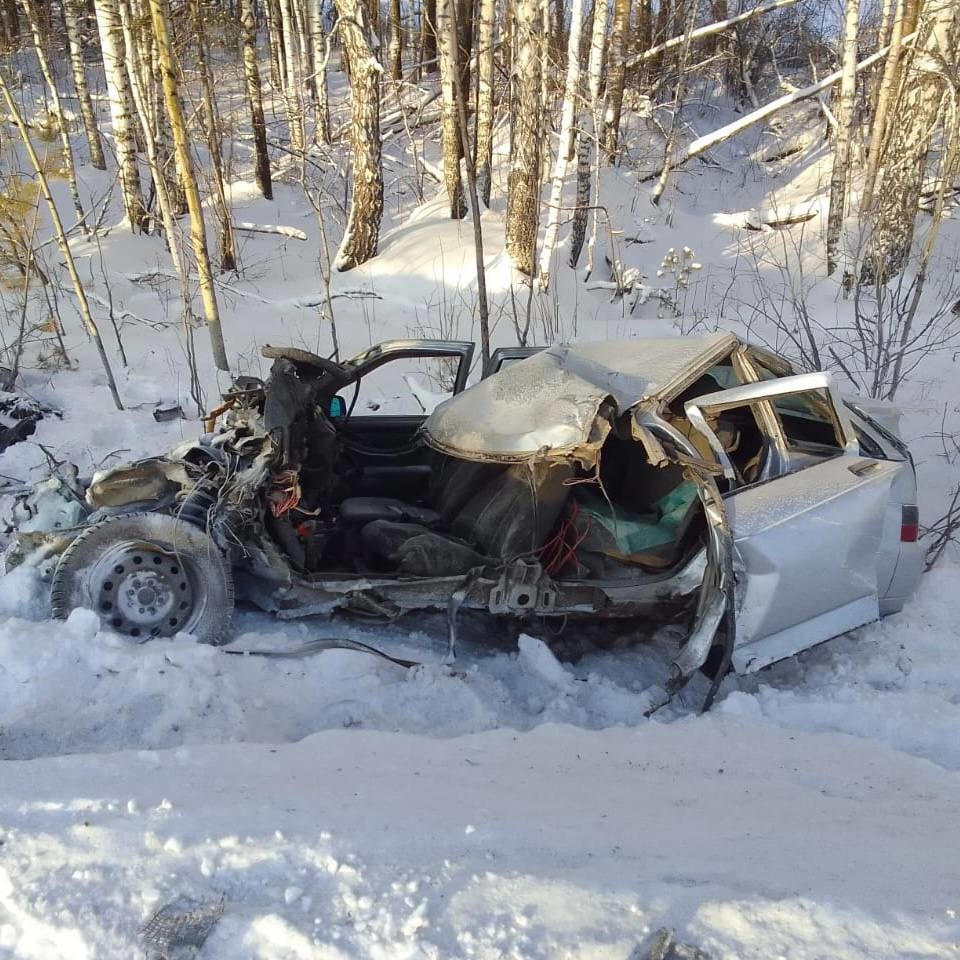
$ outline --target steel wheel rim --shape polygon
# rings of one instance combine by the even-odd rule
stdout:
[[[182,631],[191,632],[203,614],[207,600],[205,583],[192,562],[174,551],[149,542],[128,540],[112,545],[89,572],[88,587],[93,607],[104,623],[116,631],[142,641],[162,637],[170,637]]]

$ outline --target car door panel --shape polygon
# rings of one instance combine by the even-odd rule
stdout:
[[[900,464],[860,455],[853,428],[832,387],[829,374],[817,373],[767,380],[696,398],[684,406],[690,421],[708,440],[732,488],[724,497],[737,568],[735,668],[742,673],[755,670],[880,617],[879,557],[894,479]],[[708,421],[719,412],[750,404],[774,403],[786,410],[785,400],[813,395],[828,413],[834,429],[832,446],[790,457],[786,436],[779,432],[771,438],[786,455],[783,474],[749,486],[739,482],[725,449]]]
[[[899,465],[857,457],[839,456],[755,487],[736,491],[725,498],[739,569],[737,607],[737,641],[733,664],[740,673],[752,671],[878,618],[879,603],[878,558],[891,484]]]

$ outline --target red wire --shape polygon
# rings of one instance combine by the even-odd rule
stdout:
[[[572,560],[576,560],[576,552],[589,533],[591,521],[588,516],[586,527],[581,534],[578,530],[576,521],[580,511],[576,500],[571,500],[568,514],[558,525],[557,531],[541,548],[538,553],[544,565],[545,572],[552,576],[559,572]]]

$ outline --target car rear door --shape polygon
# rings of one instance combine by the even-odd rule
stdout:
[[[734,543],[737,580],[735,668],[742,673],[752,671],[879,618],[878,557],[890,488],[899,465],[862,455],[845,410],[836,398],[828,373],[816,373],[764,381],[696,398],[684,406],[691,423],[707,438],[731,486],[723,498]],[[763,404],[774,409],[780,435],[770,437],[771,449],[781,447],[778,458],[784,472],[748,485],[740,482],[710,420],[721,412]]]

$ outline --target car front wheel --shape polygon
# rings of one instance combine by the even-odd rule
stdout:
[[[204,531],[170,515],[154,513],[137,513],[108,518],[85,529],[61,556],[53,580],[51,595],[53,615],[63,620],[78,606],[95,610],[105,627],[141,641],[188,632],[202,642],[218,644],[228,641],[234,598],[231,571],[214,542]]]

